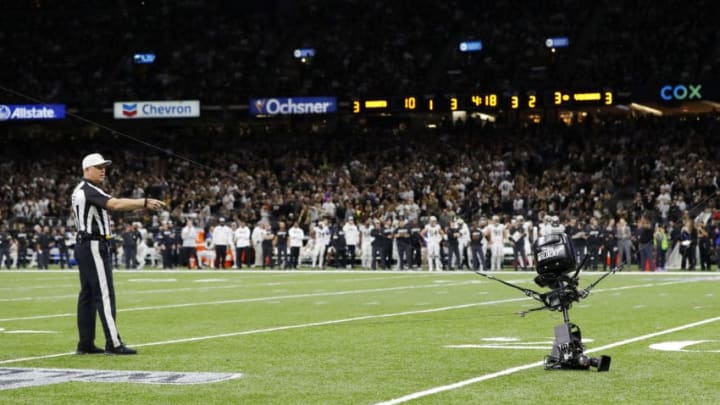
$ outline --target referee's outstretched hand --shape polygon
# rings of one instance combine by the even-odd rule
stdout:
[[[166,204],[162,201],[156,199],[148,198],[146,199],[145,200],[145,208],[155,210],[163,208]]]

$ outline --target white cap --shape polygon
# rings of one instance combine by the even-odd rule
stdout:
[[[113,162],[110,160],[105,160],[101,154],[97,153],[93,153],[88,155],[83,158],[82,164],[83,170],[89,167],[98,166],[106,166],[111,164]]]
[[[437,218],[434,216],[432,216],[428,219],[430,219],[430,221],[437,221]]]

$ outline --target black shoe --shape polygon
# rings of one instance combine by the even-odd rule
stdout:
[[[99,354],[104,353],[104,350],[100,348],[95,346],[90,346],[92,347],[78,347],[76,351],[77,356],[78,355],[95,354]]]
[[[114,347],[106,347],[105,351],[103,352],[107,355],[133,355],[137,354],[137,351],[124,345],[120,345],[122,346]]]

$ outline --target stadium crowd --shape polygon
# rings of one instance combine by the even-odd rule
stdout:
[[[387,229],[408,222],[411,246],[390,247],[390,251],[412,256],[417,267],[418,246],[428,242],[420,232],[434,216],[444,232],[441,254],[443,267],[458,267],[456,256],[469,253],[453,247],[453,225],[461,229],[465,246],[471,244],[473,230],[482,228],[483,252],[490,252],[492,218],[509,229],[499,237],[517,254],[527,253],[511,240],[524,225],[525,242],[547,226],[567,227],[585,252],[616,245],[626,262],[628,244],[643,255],[633,259],[642,267],[661,267],[658,253],[649,253],[647,229],[659,225],[668,236],[670,249],[679,242],[687,253],[683,267],[693,268],[695,256],[710,257],[718,239],[713,214],[717,208],[718,116],[686,118],[588,119],[583,123],[534,125],[468,122],[427,130],[408,120],[379,125],[366,118],[320,120],[305,129],[243,129],[231,122],[149,127],[142,137],[157,149],[91,126],[9,126],[0,141],[0,264],[13,255],[13,266],[25,266],[25,255],[44,267],[45,256],[22,254],[72,244],[72,227],[67,199],[78,178],[77,161],[80,154],[100,151],[115,162],[108,173],[112,195],[162,198],[170,209],[152,217],[142,212],[117,217],[116,234],[129,236],[120,244],[138,250],[137,264],[126,254],[128,268],[143,265],[143,244],[160,247],[168,234],[174,235],[175,264],[188,264],[188,251],[180,258],[181,230],[189,218],[207,235],[223,220],[239,228],[241,222],[276,235],[282,222],[289,232],[295,222],[313,243],[320,232],[332,241],[349,217],[359,225]],[[720,65],[719,36],[710,0],[699,0],[691,9],[670,1],[637,0],[621,7],[607,0],[588,4],[564,0],[522,4],[509,1],[381,2],[312,0],[255,2],[179,0],[8,0],[1,5],[0,84],[5,103],[58,102],[83,112],[97,112],[118,100],[200,99],[203,105],[238,106],[252,97],[333,95],[342,100],[364,95],[445,94],[483,90],[607,87],[622,91],[664,80],[710,80]],[[460,53],[458,43],[465,40],[482,40],[484,49],[477,53]],[[544,45],[546,37],[568,36],[571,47],[551,50]],[[155,52],[156,64],[134,64],[133,53]],[[303,61],[292,56],[294,48],[314,47],[316,55]],[[604,231],[600,243],[588,234],[593,220]],[[268,241],[264,253],[261,243],[242,253],[267,258]],[[619,221],[631,227],[617,242]],[[330,234],[314,229],[325,219]]]
[[[697,227],[708,231],[704,241],[693,244],[712,254],[718,234],[712,214],[717,206],[718,147],[712,141],[720,126],[718,116],[683,118],[644,118],[632,120],[590,120],[577,125],[549,124],[527,126],[461,123],[432,130],[407,127],[404,123],[384,129],[360,122],[344,123],[311,133],[249,133],[239,136],[216,126],[212,135],[208,128],[160,128],[154,139],[170,149],[159,151],[123,138],[91,133],[78,136],[84,149],[100,151],[117,163],[110,167],[108,188],[114,196],[153,197],[167,201],[169,209],[151,218],[144,212],[117,217],[116,232],[120,235],[130,223],[139,222],[156,242],[161,240],[163,224],[176,236],[188,218],[210,235],[221,217],[236,225],[241,220],[253,228],[266,222],[274,233],[282,221],[288,229],[296,221],[306,236],[315,238],[317,224],[324,219],[333,235],[351,216],[357,223],[397,227],[400,220],[408,222],[416,235],[434,215],[445,232],[460,220],[471,229],[489,225],[494,217],[508,228],[533,223],[523,234],[546,222],[587,233],[586,227],[596,220],[600,228],[615,227],[609,233],[616,234],[616,222],[622,220],[631,228],[626,236],[640,253],[639,230],[643,221],[663,227],[672,245],[685,239],[683,228]],[[24,234],[59,233],[73,229],[67,199],[79,176],[77,144],[69,144],[62,134],[34,133],[21,129],[5,137],[0,175],[3,179],[0,210],[4,231],[12,231],[13,240]],[[632,261],[645,266],[655,262],[637,258]],[[487,244],[491,240],[486,229],[481,239]],[[502,236],[505,244],[515,232]],[[38,233],[36,225],[50,228]]]

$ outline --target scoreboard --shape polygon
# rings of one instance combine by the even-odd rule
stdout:
[[[440,96],[432,95],[411,95],[395,97],[359,98],[351,100],[351,112],[355,114],[373,112],[381,113],[394,112],[437,112],[470,111],[519,110],[542,108],[581,106],[610,106],[615,104],[615,93],[610,90],[604,89],[593,91],[581,92],[562,90],[538,91],[488,92],[460,95],[444,95]]]

